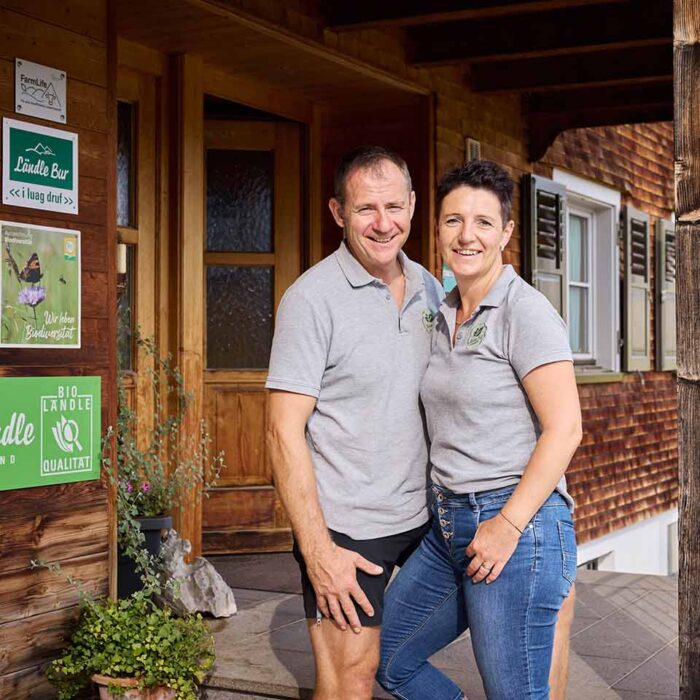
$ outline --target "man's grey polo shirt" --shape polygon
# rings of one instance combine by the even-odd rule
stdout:
[[[473,493],[510,486],[518,482],[536,445],[541,429],[521,382],[530,371],[542,365],[558,361],[572,361],[566,325],[545,297],[519,277],[511,265],[507,265],[470,318],[460,326],[453,346],[457,309],[460,303],[459,290],[455,288],[444,301],[437,316],[431,358],[421,388],[431,446],[432,480],[455,493]],[[557,488],[573,506],[563,477]]]
[[[386,284],[367,273],[343,242],[336,252],[307,271],[287,290],[279,306],[266,387],[317,397],[316,405],[307,425],[307,441],[315,469],[320,502],[328,527],[357,539],[374,539],[417,528],[427,520],[426,489],[428,457],[424,422],[418,399],[420,382],[429,359],[432,326],[442,297],[440,284],[420,265],[399,254],[406,279],[405,299],[400,312]]]

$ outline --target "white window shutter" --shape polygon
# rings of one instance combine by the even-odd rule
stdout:
[[[676,370],[676,238],[675,227],[672,221],[667,219],[657,219],[655,232],[656,238],[656,268],[655,272],[656,292],[655,331],[656,370],[660,371]]]
[[[650,356],[650,271],[649,230],[650,220],[648,215],[627,205],[623,212],[623,222],[625,238],[624,260],[623,309],[625,336],[624,334],[624,370],[629,371],[646,371],[651,369]]]
[[[568,314],[566,260],[566,187],[544,177],[526,174],[523,179],[523,197],[525,209],[524,221],[524,276],[531,284],[545,295],[566,322]]]

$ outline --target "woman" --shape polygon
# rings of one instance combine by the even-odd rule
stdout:
[[[436,319],[431,357],[421,388],[431,446],[431,475],[434,498],[432,528],[387,591],[379,682],[396,697],[412,700],[456,700],[465,697],[455,684],[426,660],[469,627],[475,655],[488,700],[546,699],[556,615],[576,575],[576,547],[571,515],[572,502],[562,477],[581,439],[581,416],[566,326],[547,300],[501,261],[515,224],[509,217],[514,184],[502,167],[487,161],[474,161],[445,175],[437,188],[438,240],[442,256],[454,273],[458,285],[445,300]]]

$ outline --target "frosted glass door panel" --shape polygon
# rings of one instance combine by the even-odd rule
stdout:
[[[244,266],[208,266],[207,271],[207,368],[212,369],[266,369],[269,362],[273,325],[273,268],[269,266],[250,267]]]
[[[270,151],[255,151],[224,149],[208,149],[206,153],[207,199],[207,231],[206,250],[213,252],[273,252],[274,153]]]

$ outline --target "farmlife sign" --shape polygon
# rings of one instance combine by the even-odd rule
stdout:
[[[80,231],[0,221],[0,343],[0,347],[27,348],[79,348],[81,343],[81,276]]]
[[[24,59],[15,58],[15,111],[21,114],[45,119],[65,124],[67,111],[66,94],[67,75],[64,71],[28,61]]]
[[[4,204],[74,214],[78,214],[78,134],[11,119],[3,118],[3,173],[2,200]]]
[[[98,479],[100,475],[101,445],[101,377],[35,377],[9,378],[1,377],[0,382],[0,490],[24,488]]]

